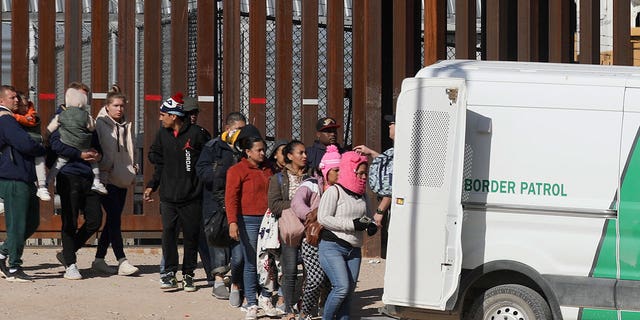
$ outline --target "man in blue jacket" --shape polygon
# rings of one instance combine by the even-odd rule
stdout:
[[[39,224],[39,202],[36,196],[36,187],[34,183],[36,179],[34,161],[35,157],[44,155],[45,149],[29,137],[12,115],[18,109],[18,100],[15,88],[3,84],[0,88],[0,198],[4,199],[7,234],[6,240],[0,247],[0,275],[9,281],[18,282],[29,282],[33,279],[22,270],[22,257],[25,241],[36,231]],[[9,264],[7,267],[7,259],[9,259]]]

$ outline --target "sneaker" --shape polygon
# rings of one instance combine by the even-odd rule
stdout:
[[[258,304],[259,308],[263,309],[263,310],[267,316],[273,317],[278,315],[278,311],[274,307],[271,300],[271,297],[267,297],[261,296],[258,299]]]
[[[183,290],[187,292],[192,292],[196,291],[196,287],[194,283],[193,275],[186,274],[184,275],[183,276],[183,280],[182,282]]]
[[[286,314],[286,308],[284,303],[283,303],[278,305],[276,305],[274,309],[275,309],[276,316],[281,316]]]
[[[100,194],[106,195],[108,192],[105,186],[100,182],[94,182],[91,188],[91,190]]]
[[[161,276],[161,289],[169,289],[176,288],[178,287],[177,280],[173,272],[168,272]]]
[[[249,307],[248,306],[247,312],[245,316],[245,320],[253,320],[257,319],[258,308],[259,307],[254,305]]]
[[[25,274],[21,267],[17,269],[17,270],[13,272],[9,272],[6,278],[7,281],[12,282],[33,282],[33,278],[29,275]]]
[[[126,258],[122,258],[120,261],[118,269],[118,275],[125,276],[133,275],[134,274],[138,272],[139,270],[138,268],[130,264]]]
[[[227,265],[214,268],[211,273],[214,277],[217,276],[223,276],[229,272],[230,270],[230,266],[228,263]]]
[[[96,258],[92,263],[92,269],[98,272],[105,274],[112,275],[110,274],[115,274],[115,270],[111,267],[107,265],[104,259]]]
[[[78,280],[82,279],[82,276],[79,271],[76,264],[74,263],[67,267],[64,276],[64,278],[71,280]]]
[[[230,306],[237,308],[241,307],[242,299],[240,294],[240,290],[236,289],[231,289],[230,293],[229,294],[229,302]]]
[[[213,296],[220,300],[226,300],[230,298],[230,294],[227,288],[224,284],[223,282],[215,282],[214,285],[212,293]]]
[[[58,251],[56,254],[56,258],[60,263],[62,265],[66,268],[67,266],[64,259],[64,255],[62,251]]]
[[[0,276],[3,278],[7,278],[7,276],[9,273],[9,267],[8,269],[6,262],[7,258],[5,255],[5,258],[1,259],[0,260]]]
[[[51,200],[51,196],[47,188],[43,187],[41,187],[37,189],[36,196],[42,200],[43,201],[49,201]]]

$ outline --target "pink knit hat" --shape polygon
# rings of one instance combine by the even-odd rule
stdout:
[[[327,174],[331,169],[339,167],[341,158],[341,154],[339,153],[338,148],[334,145],[330,145],[326,147],[326,151],[320,162],[319,167],[322,172],[323,179],[327,179]]]
[[[353,151],[348,151],[350,152],[345,152],[342,156],[340,164],[340,173],[338,179],[338,183],[345,188],[351,191],[360,195],[364,193],[366,186],[366,179],[358,178],[356,174],[357,168],[363,163],[367,163],[367,157],[358,153]]]

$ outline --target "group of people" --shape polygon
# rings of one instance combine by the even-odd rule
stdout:
[[[179,270],[178,237],[182,232],[184,251],[181,270],[183,291],[197,291],[194,276],[199,254],[214,296],[246,310],[246,319],[256,319],[260,308],[269,316],[281,316],[285,319],[308,319],[322,312],[323,319],[348,319],[350,302],[359,273],[363,232],[374,235],[381,226],[390,201],[383,198],[376,210],[370,210],[366,189],[369,163],[367,156],[378,156],[376,152],[362,145],[346,152],[337,144],[337,129],[341,126],[330,116],[317,121],[316,141],[308,148],[299,140],[277,140],[267,158],[267,144],[260,132],[238,111],[226,115],[224,132],[212,139],[207,131],[196,124],[199,110],[196,99],[177,93],[160,104],[160,127],[147,155],[155,171],[143,192],[143,201],[154,201],[154,193],[158,190],[162,223],[162,253],[160,284],[162,289],[180,288],[177,276]],[[74,280],[82,278],[76,263],[76,253],[101,226],[103,208],[106,215],[106,222],[98,241],[93,270],[109,274],[132,275],[139,271],[125,258],[121,229],[121,219],[128,187],[134,183],[137,172],[135,139],[124,115],[127,100],[116,85],[112,87],[95,121],[87,111],[89,87],[75,82],[66,91],[64,105],[57,110],[44,135],[39,135],[39,118],[28,98],[10,86],[0,86],[0,198],[4,199],[8,239],[0,247],[0,275],[11,281],[32,281],[31,277],[23,272],[21,257],[25,242],[37,229],[39,221],[39,199],[50,201],[49,184],[54,183],[61,202],[62,250],[55,256],[66,269],[63,277]],[[302,239],[294,240],[280,236],[274,224],[286,214],[294,215],[305,228]],[[118,261],[117,269],[108,265],[104,259],[110,244]],[[304,278],[302,294],[296,292],[299,262],[303,264]],[[56,156],[49,163],[49,175],[45,175],[45,144]],[[84,213],[84,225],[78,226],[79,212]],[[393,130],[394,119],[389,118],[390,134]]]
[[[83,278],[76,263],[76,252],[101,228],[104,207],[106,222],[98,242],[93,268],[110,274],[131,275],[137,273],[139,269],[129,263],[124,253],[120,221],[126,198],[127,188],[133,184],[138,169],[135,161],[131,122],[125,120],[124,111],[127,100],[116,84],[112,87],[95,120],[89,113],[88,96],[90,89],[85,84],[74,82],[65,90],[65,103],[57,108],[55,115],[48,123],[45,132],[40,132],[40,117],[26,94],[6,85],[0,86],[0,197],[4,202],[7,232],[6,240],[0,248],[0,275],[9,281],[28,282],[34,280],[21,269],[25,241],[36,231],[39,224],[39,200],[50,201],[49,187],[55,182],[55,188],[60,197],[62,226],[61,231],[62,250],[55,256],[65,268],[64,278],[74,280]],[[107,265],[104,260],[110,244],[119,263],[117,270]],[[83,225],[78,227],[78,217],[81,211],[84,217]],[[50,149],[47,159],[45,145]],[[49,164],[48,175],[45,162]]]

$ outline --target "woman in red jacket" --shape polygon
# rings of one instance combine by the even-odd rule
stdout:
[[[265,161],[265,141],[259,137],[247,137],[238,142],[242,153],[242,160],[228,170],[225,195],[226,212],[228,220],[230,237],[239,242],[243,249],[244,260],[243,285],[248,306],[246,319],[257,319],[258,300],[256,296],[258,282],[256,265],[258,233],[263,217],[267,209],[269,180],[273,173],[269,163]],[[260,303],[263,308],[273,309],[271,302],[271,293],[263,289],[260,298]]]

